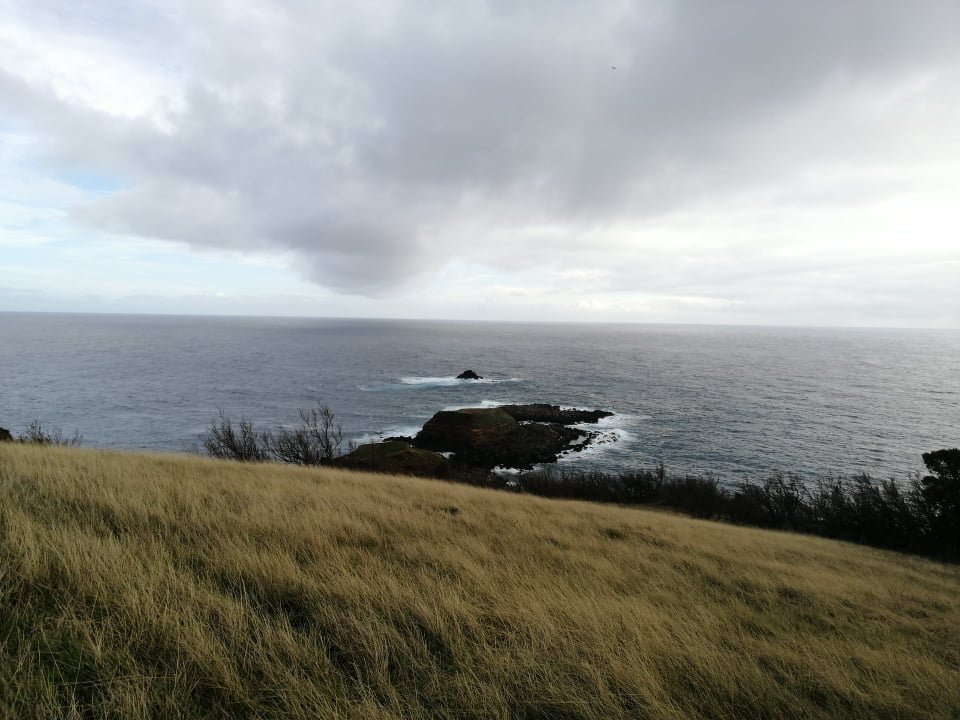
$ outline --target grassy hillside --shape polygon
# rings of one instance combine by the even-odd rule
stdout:
[[[437,482],[268,465],[243,465],[186,457],[144,456],[4,444],[0,446],[0,717],[565,718],[960,718],[960,568],[815,538],[727,526],[651,511],[538,499]]]

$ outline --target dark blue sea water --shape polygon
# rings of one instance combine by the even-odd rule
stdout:
[[[960,331],[809,329],[637,325],[507,324],[355,320],[0,314],[0,425],[20,432],[31,420],[82,434],[86,446],[174,451],[186,450],[222,408],[231,416],[247,416],[265,426],[297,422],[297,409],[319,401],[331,406],[351,439],[412,433],[438,409],[474,405],[541,401],[570,406],[612,409],[617,414],[602,425],[609,442],[565,460],[575,466],[618,470],[664,462],[669,470],[713,473],[727,479],[758,478],[777,470],[809,474],[868,472],[883,477],[922,469],[921,451],[960,445]],[[483,382],[450,380],[466,367],[486,376]]]

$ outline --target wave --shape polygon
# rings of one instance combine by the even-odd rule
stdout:
[[[599,419],[597,423],[585,423],[572,426],[593,434],[588,444],[575,446],[561,454],[558,458],[558,462],[572,462],[583,459],[594,459],[598,456],[611,451],[622,451],[629,445],[637,441],[638,437],[626,428],[641,422],[652,419],[650,415],[636,415],[619,413]]]
[[[349,438],[355,443],[359,445],[380,442],[389,437],[411,437],[416,435],[421,429],[423,425],[414,425],[412,426],[402,426],[393,428],[377,433],[368,432],[355,437]]]
[[[462,388],[470,387],[476,385],[494,385],[524,382],[522,378],[486,378],[478,380],[470,380],[447,377],[405,376],[392,381],[363,384],[356,384],[356,388],[365,392],[376,392],[423,389]]]
[[[461,403],[442,408],[443,411],[450,411],[464,409],[472,409],[495,408],[505,405],[516,404],[510,401],[492,400],[485,400],[473,403]]]
[[[624,445],[634,442],[638,438],[633,434],[623,428],[615,427],[598,431],[594,429],[595,434],[586,445],[575,446],[558,455],[558,463],[572,462],[588,458],[595,458],[612,450],[622,450]],[[583,429],[589,429],[587,425]]]
[[[409,376],[399,378],[399,383],[402,385],[426,387],[452,387],[523,382],[521,378],[508,378],[504,379],[492,378],[484,378],[477,380],[473,380],[445,377],[431,377]]]
[[[614,415],[600,418],[596,424],[585,424],[581,426],[576,426],[589,430],[590,428],[613,429],[631,425],[644,421],[651,420],[653,416],[647,415],[634,415],[630,414],[614,413]]]

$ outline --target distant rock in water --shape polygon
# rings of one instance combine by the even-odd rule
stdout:
[[[456,377],[456,379],[473,380],[479,380],[484,379],[472,370],[469,369],[464,371]]]
[[[441,454],[424,449],[412,447],[409,443],[397,440],[361,445],[348,454],[339,457],[334,460],[334,465],[355,470],[396,474],[426,476],[438,476],[447,468],[447,461]]]
[[[0,442],[13,442],[14,439],[10,431],[6,428],[0,427]]]
[[[561,453],[574,447],[582,447],[581,443],[592,436],[588,432],[553,422],[520,422],[501,408],[480,409],[471,408],[437,412],[412,441],[414,446],[439,452],[453,452],[452,462],[457,465],[481,469],[489,469],[499,466],[529,470],[534,464],[555,462]]]
[[[542,403],[521,405],[509,405],[499,406],[500,410],[508,414],[519,422],[538,422],[555,423],[566,425],[585,423],[596,424],[601,418],[613,416],[613,412],[601,410],[564,409],[559,406]]]

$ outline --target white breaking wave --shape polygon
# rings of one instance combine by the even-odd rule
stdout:
[[[623,446],[637,440],[636,436],[622,428],[617,427],[596,431],[596,426],[586,425],[576,427],[595,433],[595,435],[586,446],[575,446],[565,451],[558,456],[558,462],[570,462],[586,458],[593,458],[612,450],[623,449]]]
[[[596,423],[588,423],[580,424],[573,426],[586,430],[595,430],[599,428],[614,428],[634,424],[637,422],[653,419],[651,415],[638,415],[615,412],[611,415],[599,418]],[[559,406],[561,410],[594,411],[596,407],[568,406]]]
[[[351,439],[359,445],[383,441],[387,437],[411,437],[416,435],[421,429],[421,425],[414,426],[405,426],[389,429],[379,433],[366,433]]]
[[[522,378],[509,378],[505,379],[485,378],[474,380],[445,377],[431,377],[410,376],[399,378],[399,383],[403,385],[408,385],[426,387],[450,387],[491,384],[512,383],[522,382]]]
[[[636,415],[616,413],[614,415],[601,418],[594,424],[586,424],[576,426],[585,429],[595,428],[609,429],[614,429],[635,424],[635,423],[652,419],[650,415]]]
[[[476,403],[463,403],[442,408],[445,411],[450,411],[464,409],[473,409],[494,408],[506,405],[515,404],[510,401],[490,400],[482,400]]]
[[[492,385],[524,382],[523,378],[486,378],[479,380],[470,380],[447,377],[405,376],[393,381],[354,385],[358,389],[365,392],[378,392],[421,389],[463,388],[475,385]]]

